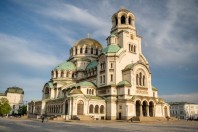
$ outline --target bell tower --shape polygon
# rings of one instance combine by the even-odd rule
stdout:
[[[135,17],[131,12],[127,10],[123,7],[121,9],[114,14],[113,13],[112,19],[112,23],[111,34],[115,34],[120,31],[123,30],[135,30]]]

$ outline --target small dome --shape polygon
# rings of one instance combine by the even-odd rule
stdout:
[[[79,46],[77,45],[83,46],[84,45],[93,46],[97,47],[102,48],[102,46],[97,40],[90,38],[86,38],[82,39],[76,42],[74,46]]]
[[[108,45],[107,47],[102,50],[102,53],[106,54],[109,53],[117,53],[121,48],[117,45]]]
[[[130,87],[131,85],[128,81],[124,80],[122,81],[120,81],[117,85],[117,87],[121,87],[126,86]]]
[[[91,62],[87,65],[86,70],[87,70],[97,67],[98,63],[95,59],[94,61]]]
[[[55,66],[54,70],[69,70],[73,71],[76,70],[76,67],[72,62],[66,61],[60,64],[56,67]]]
[[[71,95],[74,94],[83,94],[83,92],[79,89],[75,89],[71,90],[69,94]]]
[[[22,88],[16,87],[9,87],[8,89],[7,87],[6,94],[9,93],[13,93],[24,94],[24,92]]]

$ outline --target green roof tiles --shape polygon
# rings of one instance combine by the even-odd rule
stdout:
[[[86,98],[90,99],[103,100],[105,100],[101,97],[97,96],[85,95]]]
[[[134,64],[128,64],[124,69],[124,70],[128,70],[132,68],[136,63],[132,63]]]
[[[117,45],[108,45],[107,47],[102,50],[102,53],[106,54],[109,53],[117,53],[121,48]]]
[[[96,88],[96,87],[92,82],[84,81],[82,82],[68,86],[70,88],[77,87],[81,86],[79,87],[89,87]]]
[[[91,62],[87,65],[86,70],[92,69],[93,68],[97,66],[98,62],[95,60]]]
[[[72,62],[66,61],[58,65],[55,69],[56,70],[69,70],[73,71],[76,70],[76,67]]]
[[[117,87],[121,87],[126,86],[130,87],[132,85],[127,81],[126,80],[119,82],[117,85]]]

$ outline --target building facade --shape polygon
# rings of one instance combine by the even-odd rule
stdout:
[[[82,116],[82,115],[91,117],[97,119],[106,119],[110,120],[121,119],[128,119],[134,116],[157,117],[165,117],[169,116],[169,105],[160,98],[158,96],[158,92],[157,88],[152,87],[151,77],[151,73],[148,62],[142,53],[141,42],[142,37],[138,35],[135,26],[135,16],[129,11],[125,9],[121,9],[112,15],[112,26],[110,34],[107,38],[107,46],[104,48],[97,40],[90,38],[85,38],[76,42],[70,50],[70,56],[67,61],[60,64],[51,71],[51,80],[44,85],[42,92],[42,100],[37,102],[33,101],[29,103],[29,114],[37,114],[58,115],[67,119],[71,119]]]
[[[24,93],[23,89],[18,87],[10,87],[4,92],[6,93],[0,93],[0,98],[7,98],[11,107],[11,109],[10,114],[14,113],[18,114],[19,106],[23,105],[23,101]]]
[[[170,103],[170,115],[173,117],[175,117],[179,119],[198,119],[198,104],[189,103],[183,102],[172,102],[174,103]]]

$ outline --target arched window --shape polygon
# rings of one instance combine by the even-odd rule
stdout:
[[[99,106],[97,104],[95,107],[95,113],[98,113],[99,111]]]
[[[131,17],[128,18],[128,23],[131,24]]]
[[[139,84],[141,87],[142,83],[142,73],[140,71],[139,76]]]
[[[85,49],[85,54],[87,54],[87,46]]]
[[[121,24],[125,24],[126,23],[125,20],[125,16],[122,16],[121,19]]]
[[[89,91],[89,94],[91,94],[91,88]]]
[[[76,47],[75,52],[76,56],[78,54],[77,51],[78,51]]]
[[[129,51],[131,51],[131,45],[129,43]]]
[[[136,85],[140,84],[138,83],[139,79],[138,74],[137,73],[136,76]]]
[[[94,90],[92,88],[92,95],[94,95]]]
[[[104,105],[101,105],[100,108],[100,113],[103,114],[104,112]]]
[[[93,113],[93,105],[90,105],[89,108],[89,113]]]
[[[61,71],[61,77],[64,77],[64,71]]]
[[[136,52],[136,46],[134,44],[134,49],[133,50],[135,54]]]
[[[56,78],[58,78],[58,71],[56,71]]]
[[[128,89],[128,95],[130,95],[130,89]]]
[[[87,89],[87,94],[89,94],[89,89]]]
[[[84,53],[83,52],[83,49],[81,47],[80,49],[80,54]]]
[[[98,55],[98,49],[96,49],[96,53],[94,54]]]
[[[93,54],[93,48],[91,48],[91,54]]]
[[[143,74],[143,81],[142,79],[143,85],[144,87],[145,85],[145,76]]]
[[[131,45],[131,51],[133,51],[133,45]]]
[[[69,72],[67,70],[66,77],[69,77]]]

